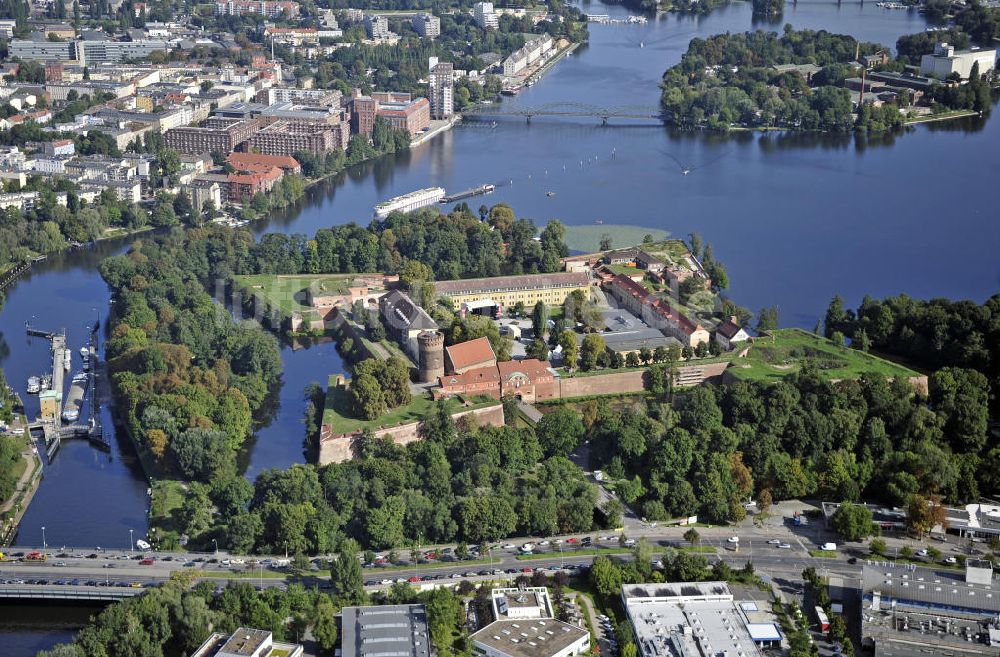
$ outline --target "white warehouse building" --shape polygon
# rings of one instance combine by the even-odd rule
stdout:
[[[958,73],[964,81],[969,79],[974,63],[979,63],[979,73],[984,74],[995,69],[997,57],[997,49],[965,50],[956,50],[954,46],[947,43],[940,43],[935,46],[934,53],[922,55],[920,69],[921,75],[934,76],[940,79],[945,79],[953,73]]]

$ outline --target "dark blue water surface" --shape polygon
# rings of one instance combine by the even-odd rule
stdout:
[[[531,124],[515,118],[471,121],[421,147],[358,168],[312,191],[302,208],[254,226],[254,230],[312,233],[318,228],[353,220],[368,223],[375,202],[433,184],[454,191],[493,181],[501,187],[485,202],[509,202],[519,214],[542,222],[555,217],[569,224],[623,223],[660,228],[679,236],[700,232],[729,269],[733,299],[751,308],[778,304],[783,324],[812,327],[833,294],[840,293],[853,305],[866,293],[983,299],[1000,290],[1000,224],[990,209],[1000,175],[1000,121],[975,119],[917,127],[895,138],[870,140],[820,135],[746,134],[728,136],[677,133],[651,123],[616,121],[604,128],[598,119],[534,118]],[[703,17],[661,16],[644,25],[591,26],[591,41],[506,105],[529,107],[563,103],[655,109],[661,72],[678,61],[691,38],[752,28],[750,5],[740,2]],[[125,442],[117,439],[109,456],[83,443],[67,443],[51,465],[22,525],[19,544],[40,544],[43,524],[49,545],[125,546],[129,529],[146,532],[147,487]],[[100,258],[123,245],[105,245],[100,250],[56,256],[12,287],[0,318],[0,363],[12,384],[23,393],[26,378],[47,368],[48,344],[23,334],[26,320],[48,329],[67,328],[75,355],[95,317],[107,317],[108,291],[95,270]],[[247,475],[303,461],[303,388],[343,368],[331,343],[283,348],[284,382],[264,426],[247,450]],[[870,4],[801,2],[787,7],[782,23],[846,33],[892,46],[899,35],[920,31],[927,25],[915,12],[882,10]],[[0,643],[11,656],[27,655],[66,637],[64,630],[43,632],[0,625]],[[623,16],[625,9],[592,2],[586,11]],[[684,177],[672,156],[692,171]]]

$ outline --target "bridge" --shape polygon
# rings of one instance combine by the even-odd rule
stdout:
[[[0,585],[0,599],[37,600],[46,600],[112,602],[135,596],[144,592],[146,586],[133,586],[129,584],[125,586],[113,582],[109,585],[104,581],[95,583],[75,584],[42,585],[26,583],[22,584],[6,584]]]
[[[481,116],[489,117],[514,116],[525,117],[529,123],[533,117],[540,116],[573,117],[587,117],[600,118],[604,126],[612,119],[653,119],[659,121],[663,120],[662,113],[658,107],[639,105],[627,105],[612,107],[603,107],[584,103],[566,102],[556,102],[533,106],[506,103],[476,106],[462,113],[464,117]]]

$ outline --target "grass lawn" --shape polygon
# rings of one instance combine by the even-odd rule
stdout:
[[[183,503],[185,495],[184,483],[178,480],[162,479],[157,479],[151,484],[152,492],[149,521],[150,527],[157,529],[157,534],[179,534],[175,520],[175,515],[180,509]]]
[[[659,241],[642,245],[642,249],[652,255],[656,256],[669,263],[681,265],[686,265],[685,257],[689,254],[689,250],[686,244],[680,239],[659,240]]]
[[[838,556],[838,552],[831,550],[812,549],[808,551],[811,557],[817,558],[836,559]]]
[[[570,250],[586,253],[598,252],[602,236],[606,234],[612,237],[612,248],[624,248],[641,244],[645,235],[652,235],[653,239],[660,241],[665,240],[669,234],[666,230],[624,224],[589,224],[585,225],[568,225],[565,241]]]
[[[321,291],[332,293],[345,293],[353,278],[351,274],[337,274],[335,275],[247,275],[234,277],[235,286],[242,290],[265,302],[286,316],[290,316],[295,312],[301,312],[310,309],[307,292],[309,287],[315,283]]]
[[[800,329],[782,329],[773,332],[774,341],[762,337],[756,341],[747,358],[739,359],[733,358],[729,372],[740,379],[776,382],[799,370],[804,362],[811,360],[818,365],[824,377],[830,379],[853,379],[866,372],[878,373],[888,377],[906,377],[919,376],[918,373],[903,366],[861,351],[837,345],[831,341]]]
[[[408,405],[392,409],[378,418],[370,421],[355,417],[352,412],[350,396],[346,389],[335,385],[335,377],[331,376],[329,381],[322,423],[331,425],[334,434],[350,433],[367,428],[376,429],[382,426],[394,426],[422,420],[433,407],[434,402],[429,395],[414,396]],[[471,410],[499,404],[495,399],[474,398],[469,405],[463,407],[461,403],[454,399],[449,399],[445,402],[456,412],[462,409]]]

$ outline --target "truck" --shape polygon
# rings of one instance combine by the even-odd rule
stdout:
[[[821,549],[825,551],[836,551],[837,547],[836,543],[828,542],[827,542],[822,545]]]
[[[44,562],[46,560],[46,556],[43,552],[33,551],[35,552],[30,552],[25,556],[25,560],[30,561],[40,561]]]

